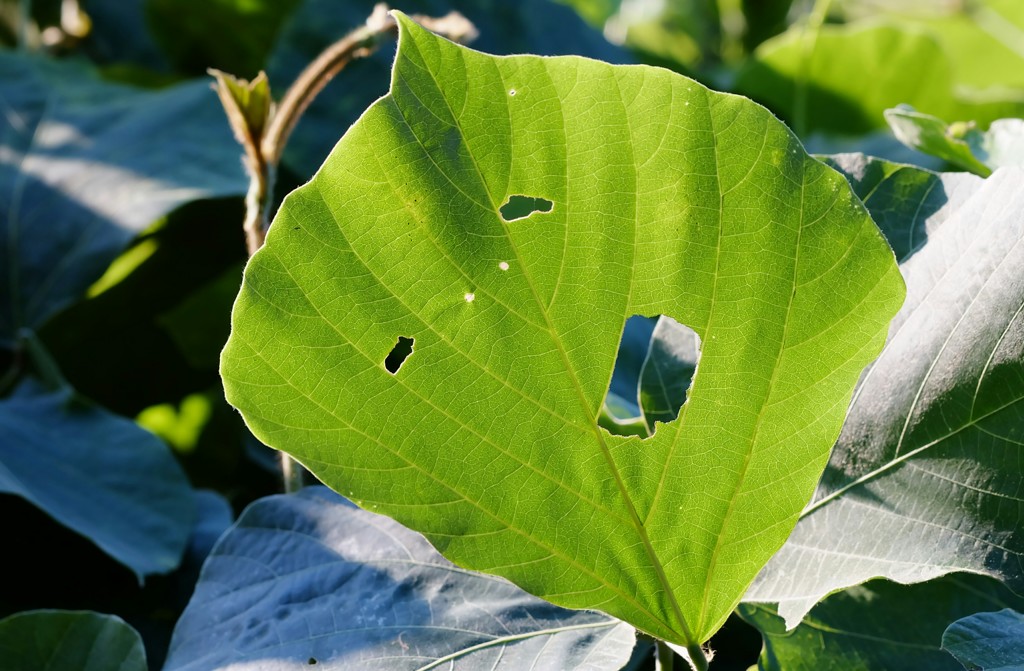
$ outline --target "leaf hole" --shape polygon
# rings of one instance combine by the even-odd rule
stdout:
[[[396,344],[387,356],[384,362],[384,366],[388,372],[393,375],[397,373],[403,364],[413,351],[414,339],[409,337],[400,336]]]
[[[538,197],[533,197],[522,195],[512,195],[500,208],[500,213],[502,217],[506,222],[510,222],[526,218],[537,212],[544,213],[550,212],[553,208],[553,201]]]
[[[638,435],[645,438],[653,435],[659,422],[670,422],[676,419],[688,396],[701,354],[701,340],[694,330],[665,315],[650,317],[635,314],[627,320],[620,341],[612,376],[599,420],[602,427],[612,433],[626,435]]]

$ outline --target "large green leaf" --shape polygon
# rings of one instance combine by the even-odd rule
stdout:
[[[37,328],[52,314],[81,295],[139,230],[184,202],[211,196],[243,193],[247,185],[239,159],[239,151],[216,100],[206,83],[191,83],[155,92],[145,92],[100,81],[92,70],[80,63],[51,61],[10,53],[0,53],[0,105],[5,123],[0,124],[0,265],[0,347],[11,345],[19,327]]]
[[[177,625],[165,670],[190,671],[247,667],[276,671],[316,664],[341,669],[394,671],[442,668],[456,670],[619,671],[628,660],[636,639],[631,627],[599,613],[559,609],[499,579],[461,570],[445,560],[420,536],[386,518],[359,509],[324,488],[308,488],[296,495],[265,498],[250,506],[219,543],[206,563],[190,604]]]
[[[264,247],[249,263],[221,366],[227,393],[261,441],[291,453],[325,482],[356,501],[424,533],[448,558],[464,566],[502,575],[535,594],[567,607],[600,608],[660,638],[690,644],[705,640],[722,624],[762,564],[781,545],[815,485],[861,369],[877,352],[904,292],[891,252],[841,176],[805,154],[796,138],[765,109],[736,96],[715,93],[679,75],[646,66],[617,67],[581,58],[491,57],[438,39],[404,19],[390,93],[363,114],[312,181],[286,199]],[[625,320],[632,315],[665,314],[694,329],[703,342],[701,364],[680,417],[645,441],[608,434],[596,425]],[[548,199],[553,208],[508,223],[498,212],[513,194]],[[394,376],[382,364],[401,336],[414,339],[414,351]]]
[[[85,611],[36,610],[15,614],[0,621],[0,658],[4,671],[147,671],[145,652],[139,634],[118,617]]]
[[[792,626],[825,594],[878,576],[909,584],[958,570],[987,574],[1003,580],[1017,592],[1024,592],[1024,537],[1020,535],[1022,466],[1018,456],[1024,408],[1024,334],[1020,317],[1024,308],[1024,170],[1003,167],[986,180],[966,174],[941,176],[906,166],[893,166],[853,156],[839,159],[896,248],[908,289],[908,299],[893,324],[885,350],[863,379],[851,405],[845,426],[816,494],[786,546],[770,562],[746,598],[751,601],[780,603],[779,611]]]
[[[406,12],[440,17],[453,9],[459,11],[472,21],[480,33],[473,46],[494,54],[529,53],[544,55],[575,54],[615,62],[629,62],[629,53],[609,43],[598,30],[587,26],[572,9],[552,0],[523,0],[497,3],[492,0],[406,0],[398,7]],[[354,62],[322,92],[307,110],[291,138],[284,159],[287,165],[302,175],[312,175],[324,160],[336,141],[367,107],[387,91],[390,69],[394,59],[394,45],[386,43],[372,57]],[[276,90],[289,85],[304,67],[329,45],[366,21],[378,0],[306,0],[283,31],[268,66],[268,72]]]
[[[79,533],[141,577],[148,574],[168,572],[178,566],[187,543],[194,516],[195,505],[188,481],[165,445],[132,422],[95,407],[67,387],[50,392],[32,380],[26,380],[10,398],[0,401],[0,492],[17,495],[29,501],[66,526]]]
[[[745,619],[763,632],[764,647],[758,666],[759,671],[818,671],[855,669],[859,671],[889,671],[899,669],[926,669],[930,671],[962,671],[962,667],[944,651],[946,639],[943,633],[950,622],[971,613],[1022,604],[1023,600],[991,578],[961,573],[908,587],[879,579],[835,594],[815,606],[794,630],[788,631],[782,618],[768,605],[741,604],[740,611]]]
[[[821,131],[851,135],[885,127],[884,110],[906,103],[925,113],[948,119],[974,120],[984,127],[997,118],[1024,115],[1024,90],[1005,90],[968,96],[957,88],[951,59],[931,32],[909,26],[873,23],[868,25],[824,26],[815,38],[796,28],[761,45],[754,57],[737,75],[736,90],[765,104],[785,119],[796,124],[799,133]]]
[[[949,626],[942,636],[942,647],[968,668],[983,671],[1024,671],[1024,616],[1015,610],[1006,608],[1000,611],[976,613],[958,620]]]

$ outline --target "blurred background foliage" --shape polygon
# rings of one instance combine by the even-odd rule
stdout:
[[[5,573],[23,578],[0,595],[0,617],[33,607],[90,608],[120,614],[144,635],[151,668],[159,668],[171,629],[191,591],[199,565],[216,536],[247,503],[281,488],[275,458],[249,435],[237,414],[224,402],[216,369],[246,254],[241,226],[246,182],[239,148],[224,123],[216,141],[202,140],[210,173],[222,176],[215,187],[208,176],[157,166],[148,184],[166,192],[168,206],[151,221],[127,223],[95,211],[63,244],[49,239],[7,251],[7,259],[28,252],[43,265],[59,266],[106,228],[119,233],[88,258],[97,269],[56,300],[54,311],[30,326],[67,385],[103,413],[132,420],[165,441],[196,492],[196,504],[183,519],[194,530],[176,571],[138,583],[129,569],[17,496],[0,496],[4,519],[11,520],[10,542],[24,552],[4,554]],[[616,63],[648,63],[676,70],[714,87],[752,97],[787,122],[813,152],[855,150],[930,167],[944,164],[905,147],[889,132],[883,112],[902,103],[946,121],[970,121],[983,131],[996,118],[1024,116],[1024,2],[1017,0],[645,0],[398,0],[395,8],[438,16],[456,8],[473,21],[481,33],[473,47],[493,53],[580,54]],[[43,161],[39,174],[99,143],[126,140],[81,121],[84,109],[100,120],[111,118],[110,91],[129,97],[207,81],[208,67],[249,79],[265,69],[276,97],[321,50],[367,19],[373,0],[0,0],[0,120],[0,199],[4,229],[14,231],[13,202],[24,212],[37,204],[23,202],[29,160]],[[277,180],[277,199],[310,177],[346,129],[374,99],[386,92],[393,45],[355,63],[331,83],[303,117],[288,147]],[[715,639],[716,669],[745,669],[755,661],[762,643],[755,631],[736,618]],[[0,336],[0,404],[41,367],[22,342]],[[185,129],[221,114],[213,92],[169,121]],[[74,76],[80,90],[43,99],[28,91],[36,82]],[[56,120],[79,129],[80,137],[38,141]],[[38,111],[33,137],[11,120],[27,109]],[[78,558],[73,567],[60,560],[71,552]],[[119,152],[131,153],[137,134]]]

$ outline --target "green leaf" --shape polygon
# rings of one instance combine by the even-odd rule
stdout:
[[[270,671],[308,664],[343,669],[394,671],[437,668],[460,670],[618,671],[630,657],[636,637],[631,627],[599,613],[560,609],[527,594],[498,578],[462,571],[442,558],[423,538],[387,518],[360,510],[324,488],[307,488],[295,495],[264,498],[251,505],[221,540],[205,564],[195,594],[175,630],[165,671],[187,671],[255,665]]]
[[[966,667],[983,671],[1024,671],[1024,615],[1012,609],[1004,609],[997,612],[984,612],[968,616],[956,621],[947,628],[942,637],[942,647]]]
[[[515,2],[496,2],[488,0],[406,0],[399,6],[404,12],[440,16],[456,9],[474,23],[480,34],[473,44],[475,48],[496,54],[531,53],[542,55],[576,54],[613,62],[628,62],[632,60],[628,52],[609,43],[598,30],[589,26],[570,8],[552,0],[519,0]],[[305,176],[313,175],[343,132],[374,102],[386,92],[395,51],[392,44],[386,44],[372,57],[354,62],[327,87],[308,108],[290,139],[284,158],[285,165]],[[323,49],[366,21],[377,0],[306,0],[282,32],[267,68],[274,90],[283,91]]]
[[[898,139],[906,146],[943,159],[983,177],[989,176],[994,169],[1006,166],[1024,166],[1024,119],[1003,119],[994,121],[987,131],[979,131],[973,123],[957,122],[950,125],[936,117],[920,113],[905,105],[885,111],[886,119]]]
[[[758,666],[759,671],[817,671],[833,669],[856,669],[860,671],[890,671],[894,669],[927,669],[931,671],[962,671],[962,667],[942,650],[946,647],[944,631],[950,622],[969,613],[1023,603],[1022,599],[992,579],[970,574],[959,574],[909,586],[877,580],[831,595],[812,609],[794,630],[786,631],[786,624],[773,608],[763,605],[743,604],[740,608],[741,616],[763,632],[764,647]]]
[[[184,552],[195,514],[191,488],[180,467],[162,442],[130,421],[97,408],[68,388],[48,392],[32,380],[24,381],[12,396],[0,402],[0,492],[17,495],[33,503],[59,522],[82,535],[139,576],[170,571],[177,567]]]
[[[837,4],[847,19],[865,18],[869,21],[877,21],[883,17],[917,29],[924,29],[940,43],[951,64],[955,85],[962,90],[968,88],[976,89],[1024,88],[1024,5],[1016,0],[975,0],[959,3],[947,3],[916,0],[889,0],[882,4],[875,0],[847,0]]]
[[[6,122],[0,134],[0,265],[0,347],[11,345],[19,328],[36,328],[57,311],[82,295],[129,242],[133,235],[182,203],[215,195],[243,194],[247,185],[239,160],[239,152],[213,93],[202,81],[147,93],[100,81],[91,69],[79,63],[50,61],[11,53],[0,53],[0,89]]]
[[[937,157],[985,178],[991,174],[991,168],[977,158],[973,152],[971,138],[981,135],[971,124],[958,124],[951,126],[938,117],[918,112],[908,105],[901,105],[885,111],[885,118],[897,139],[906,146],[930,155]]]
[[[1018,457],[1024,407],[1024,330],[1020,329],[1024,300],[1024,218],[1024,170],[1004,167],[985,180],[966,174],[942,175],[853,156],[838,159],[897,250],[908,289],[907,301],[893,324],[885,351],[865,375],[852,401],[845,426],[813,500],[784,548],[772,559],[745,599],[780,604],[780,614],[793,626],[819,599],[832,592],[877,576],[912,584],[960,569],[990,575],[1024,594],[1024,543],[1019,524],[1024,508],[1018,492],[1023,470]]]
[[[821,473],[860,371],[876,354],[904,292],[891,252],[841,176],[805,154],[796,138],[766,110],[742,98],[713,92],[677,74],[648,66],[617,67],[582,58],[492,57],[445,42],[403,18],[391,92],[363,113],[310,184],[290,194],[271,228],[268,241],[247,268],[221,367],[227,394],[259,439],[293,455],[328,485],[424,534],[446,557],[465,567],[498,574],[560,606],[601,609],[661,639],[688,645],[704,641],[723,623],[760,567],[783,542]],[[665,314],[694,329],[703,343],[701,365],[680,418],[645,441],[607,434],[597,423],[625,321],[633,315]],[[548,199],[553,209],[509,223],[498,210],[514,194]],[[414,339],[414,351],[394,376],[382,364],[401,336]]]
[[[65,669],[79,671],[147,671],[145,652],[139,634],[118,617],[85,611],[37,610],[15,614],[0,621],[0,655],[5,671],[57,671]]]
[[[804,34],[803,28],[795,28],[761,45],[752,60],[738,73],[735,89],[766,105],[786,120],[802,120],[803,128],[796,129],[802,134],[817,131],[854,135],[885,127],[884,111],[902,103],[941,118],[973,120],[983,127],[1001,117],[1024,116],[1024,90],[1008,90],[970,95],[956,89],[952,61],[930,31],[910,26],[871,23],[866,25],[823,26],[816,40]]]

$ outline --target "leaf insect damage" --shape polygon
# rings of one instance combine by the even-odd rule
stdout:
[[[500,215],[506,223],[527,218],[536,213],[547,213],[552,211],[553,207],[553,202],[541,197],[536,197],[521,195],[511,195],[499,209]]]
[[[414,338],[411,337],[399,336],[395,345],[385,359],[384,364],[385,369],[394,376],[408,358],[413,352],[414,344]]]

